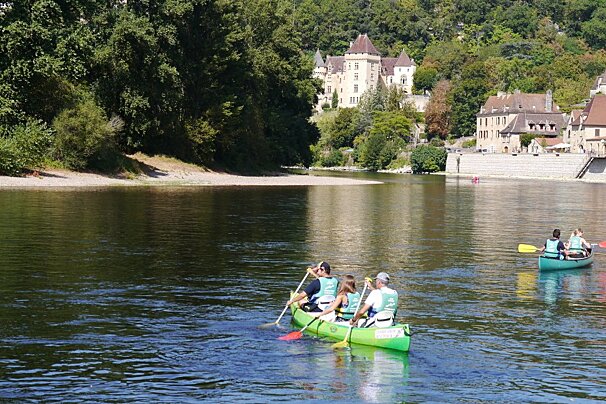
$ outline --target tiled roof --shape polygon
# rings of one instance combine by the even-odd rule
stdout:
[[[407,67],[412,66],[416,66],[416,64],[409,57],[404,50],[403,50],[401,54],[399,56],[395,64],[395,66],[403,66]]]
[[[396,64],[397,58],[381,58],[381,74],[384,76],[393,76],[394,74],[394,67]]]
[[[344,57],[342,56],[328,56],[326,62],[327,65],[331,67],[331,73],[334,74],[338,73],[343,71],[343,67]]]
[[[606,95],[596,94],[591,100],[584,110],[583,109],[583,114],[587,116],[583,123],[584,126],[606,126]]]
[[[360,53],[367,53],[367,54],[380,56],[380,54],[374,46],[366,34],[362,34],[358,36],[358,37],[350,48],[345,54]]]
[[[558,144],[562,142],[562,139],[557,137],[551,137],[547,138],[536,138],[534,139],[538,144],[548,146],[553,146]]]
[[[314,62],[316,67],[325,67],[325,63],[323,59],[319,50],[318,48],[314,56]]]
[[[535,94],[516,93],[510,94],[490,96],[484,105],[480,114],[489,114],[499,112],[521,112],[542,113],[547,112],[545,106],[546,94]],[[559,107],[554,103],[552,101],[552,111],[558,111]]]
[[[574,126],[578,126],[580,123],[580,118],[583,113],[583,110],[573,110],[571,111],[570,120],[570,124]]]

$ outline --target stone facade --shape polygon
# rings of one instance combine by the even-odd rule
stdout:
[[[588,152],[595,155],[606,156],[606,95],[602,94],[596,93],[587,105],[582,111],[578,110],[572,111],[564,136],[564,141],[571,144],[571,152]]]
[[[379,85],[390,86],[395,86],[402,89],[408,94],[412,94],[413,76],[417,66],[403,50],[398,58],[387,58],[381,56],[366,34],[359,35],[351,45],[348,51],[342,56],[327,56],[325,61],[318,50],[315,55],[315,67],[313,76],[321,80],[323,84],[323,93],[319,94],[317,110],[321,111],[324,104],[332,105],[332,99],[336,92],[338,107],[343,108],[357,107],[364,92],[375,90]]]
[[[546,138],[557,138],[566,124],[564,115],[559,111],[559,107],[553,103],[551,91],[544,94],[525,94],[517,91],[512,94],[500,93],[496,96],[490,96],[477,115],[476,146],[478,150],[495,153],[516,153],[522,151],[520,136],[527,133]]]

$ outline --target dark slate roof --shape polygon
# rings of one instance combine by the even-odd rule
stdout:
[[[539,134],[547,136],[557,136],[562,128],[566,125],[563,115],[559,112],[551,113],[529,113],[523,112],[516,115],[514,119],[499,133],[504,134],[522,134],[524,133]],[[539,130],[538,127],[539,124],[545,124],[547,128],[548,124],[555,124],[555,131]],[[528,129],[528,123],[534,123],[537,125],[537,129],[532,131]]]
[[[416,64],[409,57],[404,50],[403,50],[399,57],[398,58],[395,64],[395,66],[402,66],[407,67],[412,66],[416,66]]]
[[[319,50],[318,48],[314,56],[314,62],[316,67],[325,67],[325,63],[323,59]]]
[[[381,74],[384,76],[390,76],[394,75],[394,67],[396,64],[397,59],[395,58],[381,58]]]
[[[346,54],[359,53],[367,53],[367,54],[380,56],[380,54],[374,46],[366,34],[362,34],[358,36],[358,37],[347,52],[345,52]]]
[[[343,66],[344,58],[343,56],[328,56],[326,62],[327,65],[331,68],[330,72],[333,74],[344,71],[343,70]]]

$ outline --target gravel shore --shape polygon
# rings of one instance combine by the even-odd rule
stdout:
[[[160,157],[152,157],[139,154],[130,157],[140,162],[145,168],[144,173],[129,178],[115,177],[92,173],[83,173],[56,169],[43,170],[34,174],[21,177],[12,177],[0,176],[0,187],[5,188],[85,187],[128,186],[301,186],[378,184],[381,182],[337,177],[306,175],[281,174],[262,176],[245,176],[209,171],[201,167],[181,162],[172,158]]]

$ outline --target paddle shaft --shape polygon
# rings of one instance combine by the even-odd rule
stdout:
[[[356,309],[354,313],[357,313],[360,307],[360,305],[362,301],[367,288],[367,283],[365,282],[364,288],[357,305]],[[347,341],[351,333],[353,326],[350,322],[348,330],[343,341],[345,343],[347,343]]]
[[[298,286],[294,293],[296,295],[303,284],[307,278],[309,274],[307,271],[304,277]],[[278,324],[288,308],[288,303],[284,308],[282,312],[276,321],[275,324]]]

